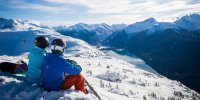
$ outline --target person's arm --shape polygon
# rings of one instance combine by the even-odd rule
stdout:
[[[82,69],[79,65],[75,65],[63,59],[62,59],[60,64],[61,64],[60,68],[61,67],[60,69],[64,71],[66,73],[70,75],[74,75],[79,74],[82,70]]]
[[[67,61],[71,63],[71,64],[78,65],[78,63],[76,61],[68,59],[64,59]]]

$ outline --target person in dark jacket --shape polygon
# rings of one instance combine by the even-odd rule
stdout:
[[[47,54],[44,59],[44,63],[42,67],[42,85],[46,91],[55,91],[69,89],[73,86],[74,86],[76,90],[79,90],[86,94],[85,84],[83,76],[81,74],[82,68],[78,65],[75,63],[70,62],[69,60],[65,60],[64,55],[63,57],[64,49],[66,46],[65,42],[61,39],[54,39],[51,44],[51,47],[52,53],[47,53]]]

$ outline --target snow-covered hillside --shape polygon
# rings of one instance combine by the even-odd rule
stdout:
[[[8,30],[5,32],[0,32],[0,43],[1,48],[0,53],[0,62],[6,61],[15,62],[21,59],[26,59],[28,55],[28,51],[32,49],[34,45],[33,43],[35,37],[43,35],[48,37],[51,41],[55,38],[60,38],[64,39],[67,43],[66,52],[64,53],[65,57],[77,61],[79,65],[81,65],[83,69],[82,73],[83,75],[100,96],[104,100],[111,100],[109,99],[118,100],[155,100],[159,99],[163,100],[173,100],[173,98],[185,100],[189,100],[193,98],[200,99],[200,95],[196,92],[190,89],[179,82],[167,79],[166,77],[162,76],[146,71],[142,69],[137,65],[132,64],[114,57],[110,55],[105,54],[81,40],[66,36],[61,35],[53,30],[46,28],[47,29],[30,30],[29,29],[21,31],[15,30]],[[49,92],[41,90],[38,86],[34,85],[29,85],[24,82],[25,76],[23,75],[12,75],[4,72],[0,72],[0,99],[3,100],[17,99],[32,100],[53,100],[57,99],[62,100],[71,100],[78,99],[93,100],[98,99],[92,94],[85,95],[80,92],[74,90],[73,88],[68,90],[62,91],[53,91]]]
[[[9,30],[15,31],[19,31],[32,30],[47,29],[51,29],[51,28],[45,25],[43,25],[36,21],[32,20],[26,20],[14,19],[10,19],[0,18],[0,27],[1,31],[11,31]]]

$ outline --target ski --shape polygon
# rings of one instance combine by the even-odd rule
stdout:
[[[88,93],[92,93],[93,94],[100,100],[102,100],[98,94],[94,89],[84,77],[84,79],[87,86],[86,85],[86,89],[88,86],[89,91],[88,89]]]

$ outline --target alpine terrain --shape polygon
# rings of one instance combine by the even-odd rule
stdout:
[[[103,52],[90,45],[82,40],[73,38],[69,36],[65,36],[55,31],[51,28],[33,21],[0,18],[0,62],[8,61],[11,62],[16,62],[19,60],[25,60],[26,62],[30,50],[34,47],[34,39],[38,36],[47,36],[51,41],[55,38],[61,38],[65,40],[67,44],[66,50],[64,54],[67,59],[71,59],[77,61],[79,65],[83,68],[82,74],[91,86],[98,94],[102,100],[155,100],[159,99],[164,100],[196,100],[200,99],[200,94],[184,85],[180,82],[175,80],[171,80],[164,76],[159,74],[155,71],[143,70],[150,67],[145,62],[135,56],[131,61],[132,63],[115,57],[120,56],[111,51],[105,51]],[[103,41],[111,32],[106,33],[104,37],[98,37],[101,31],[110,31],[115,32],[110,37],[114,38],[118,36],[120,29],[123,33],[130,32],[138,32],[136,33],[131,33],[132,36],[127,38],[126,44],[132,45],[132,49],[128,47],[123,47],[132,52],[136,50],[134,53],[146,61],[148,59],[155,62],[154,59],[160,60],[157,54],[154,56],[150,55],[156,52],[167,58],[162,60],[166,60],[171,57],[166,54],[162,54],[164,49],[170,50],[176,52],[176,48],[175,44],[179,44],[183,41],[195,43],[199,40],[195,31],[197,29],[191,31],[195,33],[189,34],[187,30],[184,30],[168,28],[160,33],[157,31],[153,33],[148,33],[152,24],[156,29],[166,24],[171,27],[175,24],[163,23],[157,23],[154,19],[150,19],[144,22],[149,24],[144,26],[149,28],[143,31],[144,28],[138,28],[143,32],[141,33],[133,30],[131,31],[124,31],[129,27],[136,27],[136,26],[131,25],[122,30],[119,27],[114,30],[109,26],[104,24],[88,26],[82,23],[77,24],[78,30],[72,30],[75,26],[70,26],[67,31],[71,32],[76,31],[78,36],[83,37],[79,32],[83,29],[80,27],[88,27],[83,32],[83,36],[92,30],[94,30],[91,36],[99,39],[99,41]],[[48,92],[43,90],[34,84],[32,85],[25,83],[25,75],[17,74],[16,75],[3,72],[0,72],[0,99],[3,100],[19,99],[30,100],[53,100],[57,99],[62,100],[71,100],[78,99],[91,100],[100,99],[91,93],[86,95],[73,89],[58,91],[54,91]],[[164,38],[161,36],[167,37],[173,40],[173,47],[157,47],[159,46],[163,46],[162,43],[166,43],[166,46],[170,45],[166,42],[157,41]],[[152,44],[154,35],[160,34],[156,38],[156,44]],[[177,34],[183,34],[180,38],[176,38]],[[172,67],[178,65],[173,65],[175,62],[169,62]],[[193,53],[199,49],[191,49]],[[168,32],[175,35],[168,36]],[[148,48],[157,46],[152,50]],[[176,25],[182,22],[176,21]],[[195,41],[191,41],[190,38],[194,38]],[[139,22],[137,27],[141,27]],[[83,38],[90,38],[90,34],[89,36]],[[184,38],[185,34],[188,38]],[[150,50],[147,52],[143,51],[145,50]],[[176,58],[178,61],[179,56]]]

